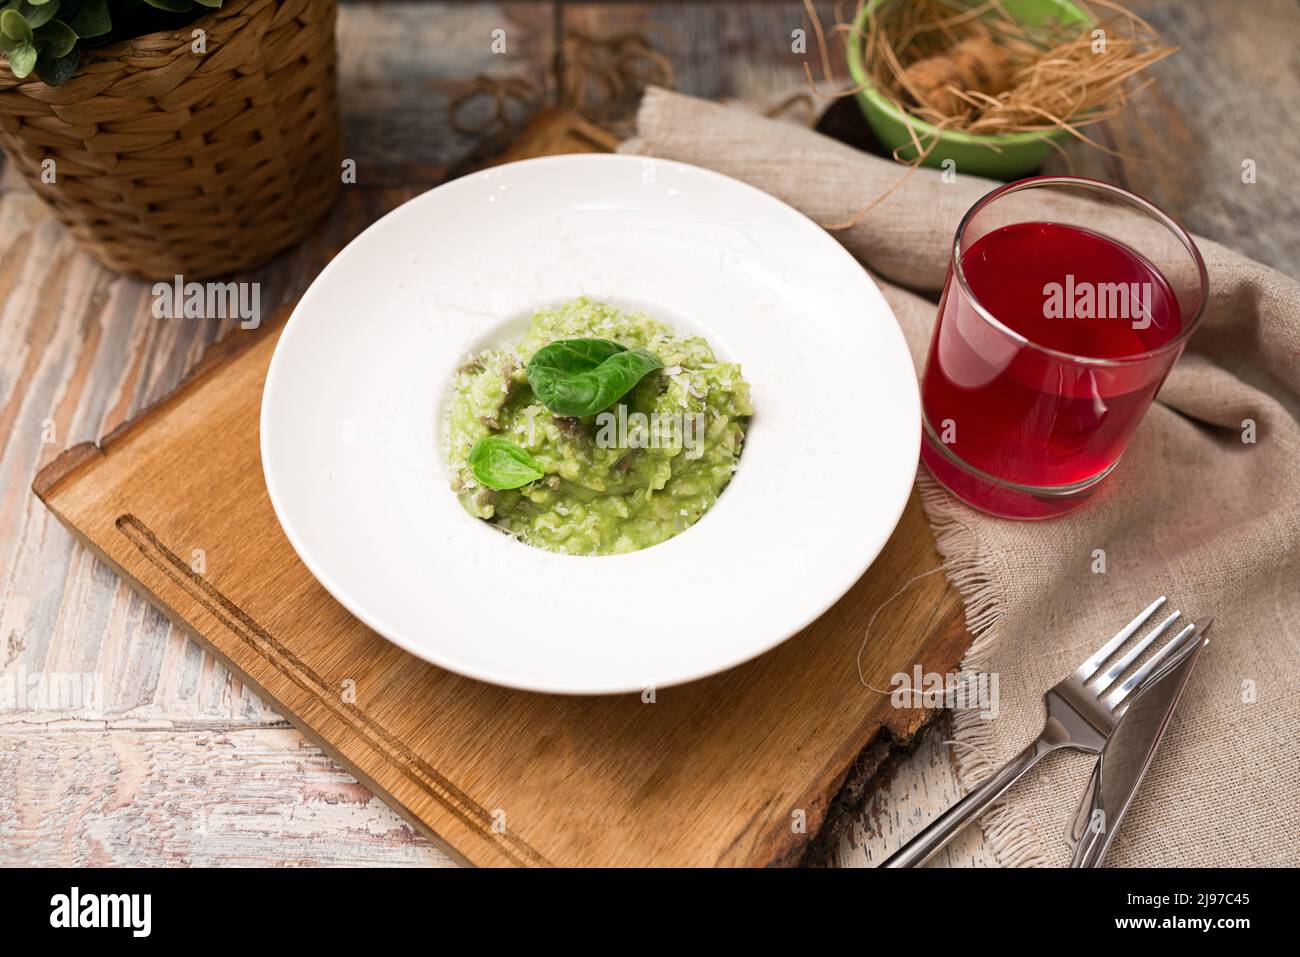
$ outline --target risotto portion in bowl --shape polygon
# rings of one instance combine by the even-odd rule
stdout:
[[[446,445],[454,489],[467,512],[529,545],[573,555],[605,555],[638,550],[665,541],[695,524],[714,504],[737,468],[751,410],[748,386],[737,363],[719,362],[703,337],[681,335],[653,317],[629,313],[584,297],[537,313],[516,347],[484,351],[470,357],[455,373],[448,413]]]

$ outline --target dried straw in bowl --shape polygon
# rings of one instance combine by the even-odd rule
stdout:
[[[858,35],[869,80],[881,93],[910,115],[948,130],[985,135],[1065,130],[1090,143],[1080,129],[1117,115],[1137,88],[1129,81],[1177,49],[1161,44],[1155,30],[1144,20],[1112,0],[1092,0],[1091,6],[1110,14],[1109,20],[1094,15],[1101,32],[1077,23],[1030,27],[1007,14],[998,0],[971,5],[957,0],[886,0],[870,10]],[[1079,6],[1092,14],[1088,1],[1080,0]],[[853,31],[852,24],[838,24],[837,29]]]
[[[841,4],[833,30],[858,45],[868,78],[862,85],[825,94],[820,92],[809,64],[803,64],[808,86],[814,93],[836,97],[853,96],[873,87],[893,103],[906,119],[913,154],[900,178],[842,221],[820,224],[829,231],[853,228],[899,188],[941,142],[940,134],[949,130],[987,136],[1015,133],[1049,134],[1060,129],[1103,152],[1119,154],[1088,137],[1081,129],[1120,114],[1130,96],[1150,83],[1132,84],[1132,79],[1178,49],[1161,44],[1155,28],[1114,0],[1074,0],[1099,27],[1050,23],[1032,28],[1010,16],[998,0],[880,0],[857,25],[867,0],[858,0],[853,22],[843,22]],[[826,36],[812,0],[802,0],[818,43],[823,78],[834,83]],[[895,150],[892,158],[901,162],[905,145]],[[1093,7],[1108,12],[1109,20],[1098,17]],[[986,142],[990,151],[1001,151],[995,141]]]
[[[158,33],[87,51],[77,75],[56,89],[31,78],[20,80],[0,67],[0,145],[30,184],[89,251],[111,269],[148,279],[202,278],[253,268],[306,235],[328,210],[340,185],[341,139],[337,100],[334,38],[335,0],[228,0],[221,9],[179,30]],[[204,30],[205,54],[192,52],[195,29]],[[53,159],[53,183],[45,175]]]

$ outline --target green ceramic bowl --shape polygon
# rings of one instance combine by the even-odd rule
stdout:
[[[890,151],[897,150],[904,161],[914,159],[916,151],[908,131],[909,119],[924,148],[938,135],[940,142],[923,161],[924,166],[941,167],[945,159],[953,159],[957,171],[1007,180],[1016,178],[1034,169],[1055,150],[1053,142],[1062,142],[1069,134],[1062,130],[989,136],[980,136],[956,131],[938,130],[932,125],[914,117],[909,117],[871,85],[863,64],[858,33],[863,28],[869,11],[880,3],[896,0],[873,0],[863,6],[854,22],[855,30],[846,34],[848,66],[856,87],[866,87],[855,96],[877,138]],[[1003,10],[1030,26],[1050,22],[1091,24],[1093,20],[1069,0],[1002,0]]]

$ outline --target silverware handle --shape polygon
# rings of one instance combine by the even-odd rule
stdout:
[[[971,821],[978,817],[983,811],[1047,753],[1053,749],[1040,739],[1031,744],[996,773],[947,810],[881,865],[886,868],[908,868],[922,865],[941,850]]]
[[[1091,868],[1098,867],[1109,843],[1102,834],[1089,829],[1083,836],[1076,847],[1070,866],[1072,868]]]

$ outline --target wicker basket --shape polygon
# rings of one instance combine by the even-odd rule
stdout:
[[[221,9],[178,31],[157,33],[85,52],[80,70],[64,85],[54,89],[32,78],[20,80],[0,66],[0,146],[64,224],[96,258],[114,270],[148,279],[201,278],[254,268],[303,237],[327,212],[340,185],[341,141],[337,101],[334,38],[335,0],[228,0]],[[192,52],[193,29],[206,31],[206,55]],[[42,182],[43,160],[54,159],[55,183]]]

